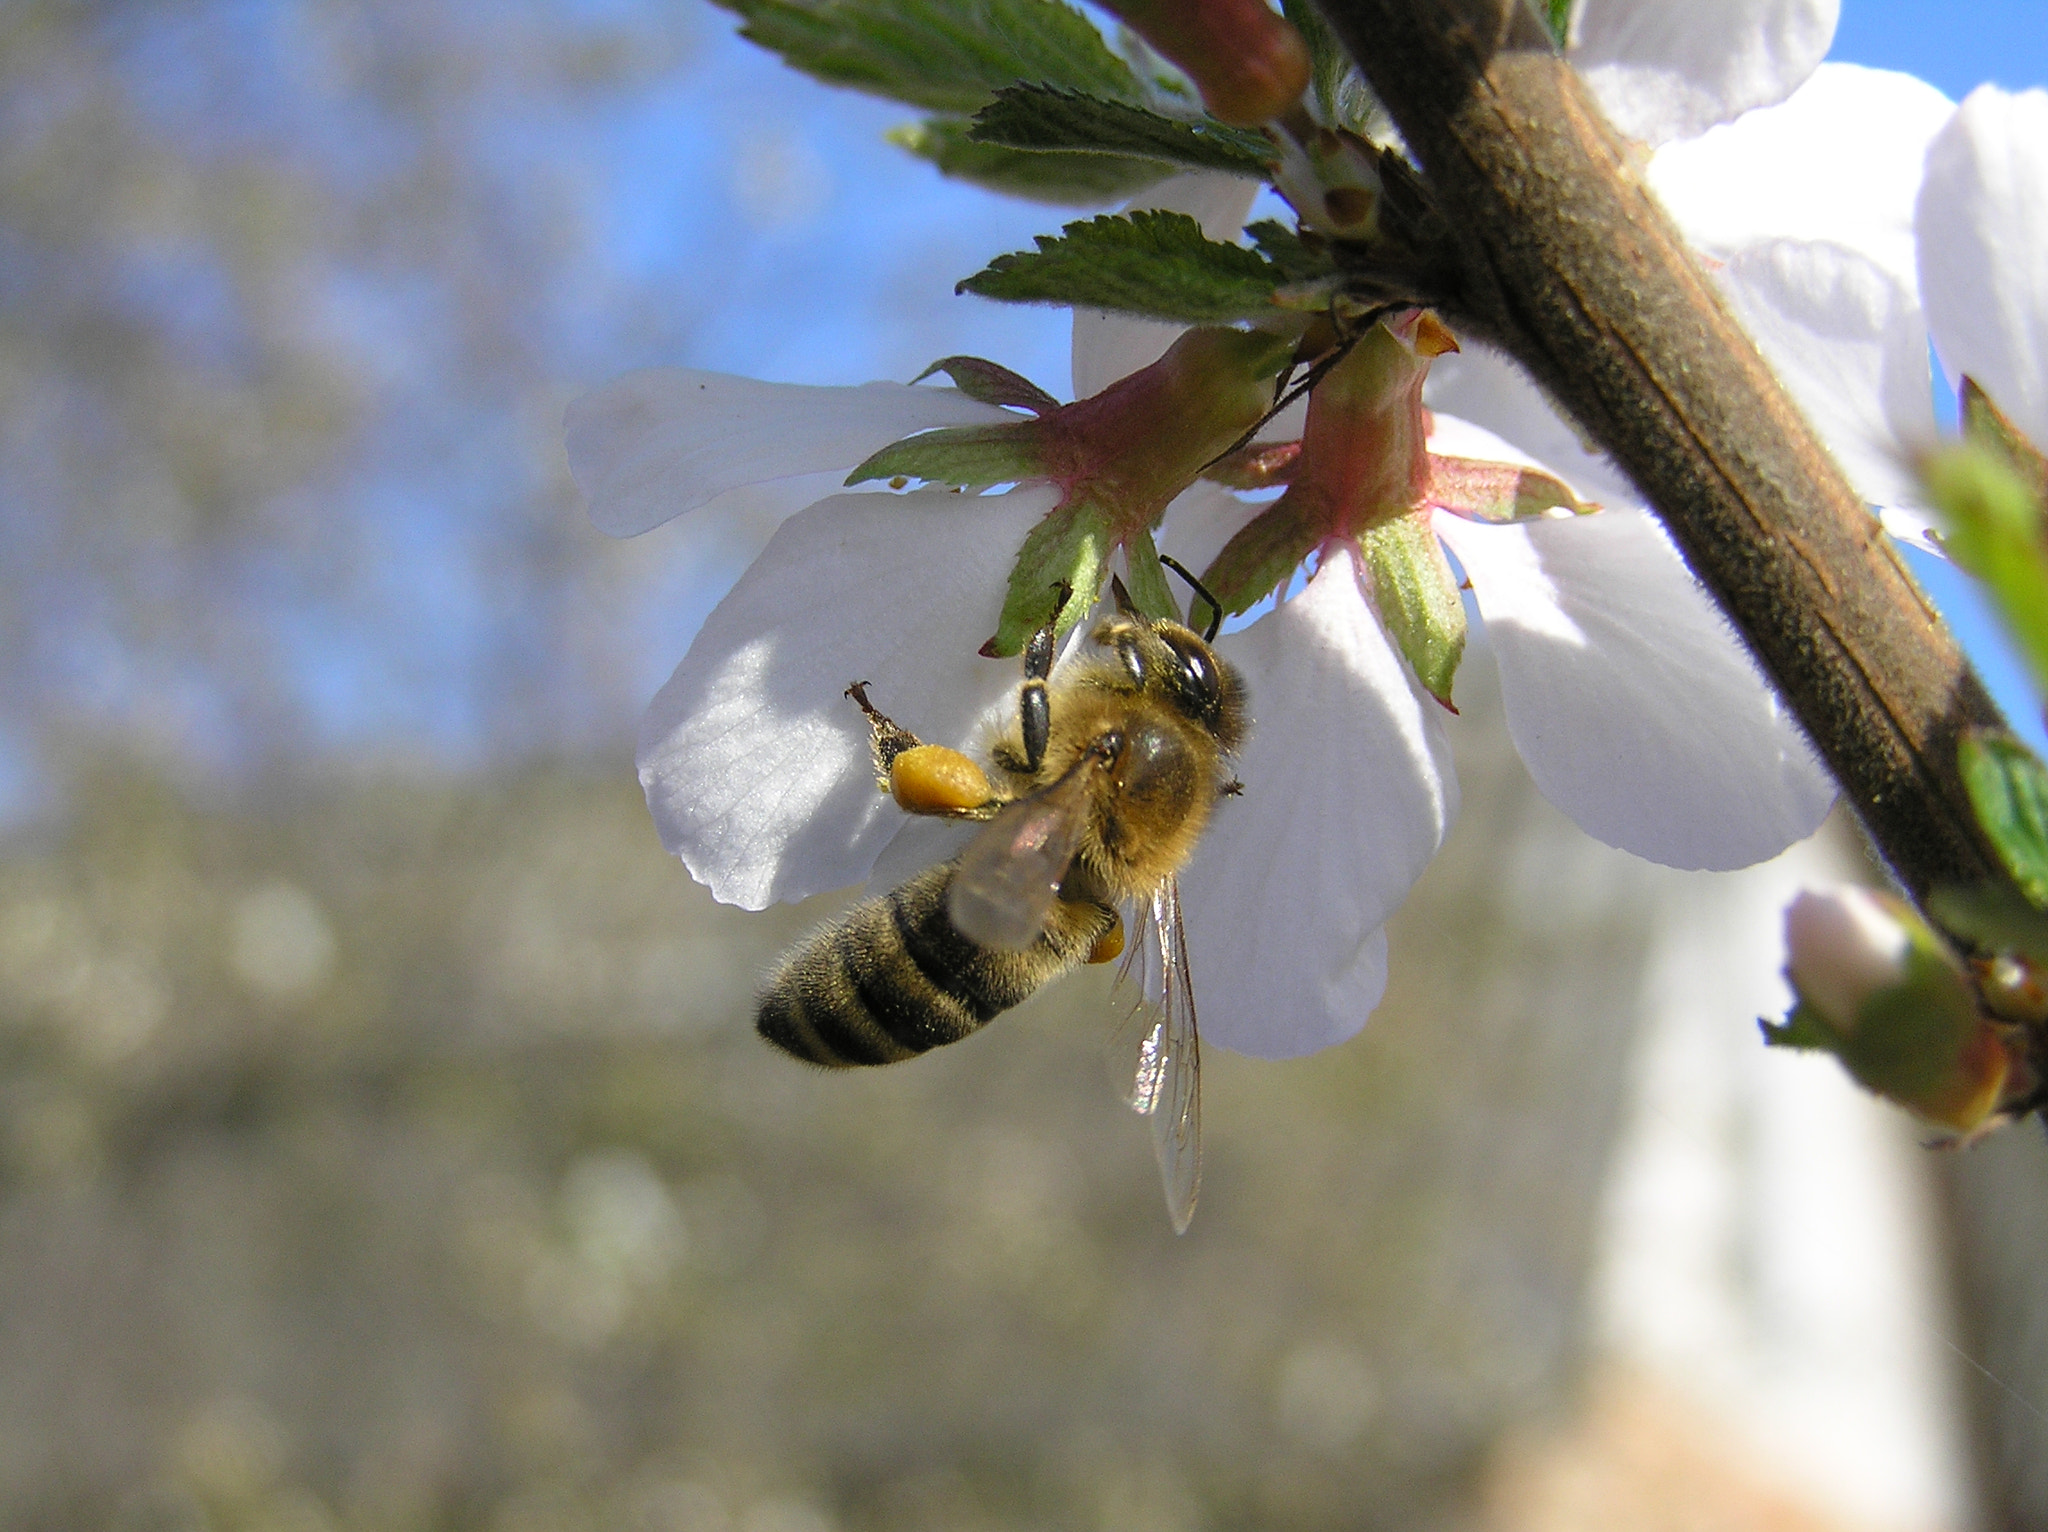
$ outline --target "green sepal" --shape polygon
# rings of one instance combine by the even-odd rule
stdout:
[[[1096,206],[1125,199],[1169,176],[1172,168],[1157,161],[1090,153],[1037,153],[976,142],[969,137],[969,120],[963,117],[944,117],[894,128],[886,135],[889,141],[934,164],[942,173],[1007,195],[1058,206]]]
[[[1036,422],[1020,421],[1015,425],[998,424],[941,428],[914,435],[880,449],[852,471],[844,482],[848,485],[898,478],[920,480],[963,488],[979,488],[1045,476]]]
[[[1109,557],[1117,539],[1112,518],[1100,507],[1085,502],[1061,506],[1036,525],[1025,540],[1011,573],[997,630],[979,652],[990,659],[1020,654],[1026,642],[1053,617],[1057,590],[1063,583],[1073,594],[1059,614],[1058,632],[1065,634],[1091,610],[1107,575]]]
[[[2048,693],[2048,501],[2036,477],[2044,473],[2037,452],[1978,394],[1969,442],[1929,454],[1921,468],[1931,501],[1940,509],[1944,544],[1954,561],[1982,582],[2032,670],[2037,688]]]
[[[1310,524],[1297,505],[1283,497],[1234,534],[1200,577],[1228,615],[1242,614],[1284,584],[1321,539],[1320,529]]]
[[[1838,1057],[1865,1088],[1913,1107],[1927,1102],[1955,1077],[1958,1061],[1983,1020],[1968,980],[1950,964],[1915,947],[1907,956],[1905,979],[1870,996],[1859,1010],[1856,1028],[1838,1045]]]
[[[2008,888],[1997,886],[1964,887],[1948,886],[1932,890],[1927,902],[1928,913],[1947,930],[1987,952],[2016,954],[2039,968],[2048,968],[2048,917]]]
[[[1422,510],[1381,521],[1362,532],[1358,539],[1375,606],[1385,627],[1425,690],[1452,711],[1452,687],[1467,638],[1467,618],[1457,583],[1430,522],[1431,512]]]
[[[1973,378],[1964,376],[1959,391],[1961,423],[1965,439],[1995,448],[2020,474],[2035,497],[2037,506],[2048,499],[2048,459],[1996,405]]]
[[[1599,508],[1580,502],[1567,484],[1546,471],[1498,461],[1461,458],[1431,454],[1431,502],[1479,523],[1506,524],[1548,517],[1561,510],[1574,515],[1587,514]]]
[[[1005,89],[973,119],[968,136],[976,142],[1032,152],[1064,152],[1118,155],[1263,180],[1277,152],[1263,134],[1206,120],[1188,120],[1166,116],[1139,106],[1038,86],[1024,85]]]
[[[1959,748],[1959,768],[1984,833],[1992,842],[2020,891],[2039,909],[2048,910],[2048,768],[2013,736],[1986,730],[1966,732]]]
[[[1864,1088],[1913,1109],[1927,1111],[1952,1095],[1969,1048],[1984,1022],[1967,978],[1949,961],[1916,945],[1908,951],[1901,980],[1870,995],[1859,1009],[1854,1026],[1846,1032],[1838,1031],[1802,1000],[1781,1027],[1763,1023],[1766,1042],[1775,1046],[1832,1053]]]
[[[1283,486],[1289,482],[1298,466],[1302,449],[1300,440],[1278,442],[1253,442],[1211,462],[1200,477],[1236,490],[1253,491]]]
[[[939,112],[970,114],[982,108],[999,89],[1025,82],[1042,83],[1110,99],[1142,100],[1144,91],[1127,64],[1110,50],[1099,31],[1083,14],[1056,0],[715,0],[744,18],[741,34],[813,77]]]
[[[1059,401],[1022,375],[986,359],[965,355],[946,357],[934,362],[911,382],[921,382],[937,373],[944,372],[962,393],[977,401],[1003,407],[1019,407],[1041,416],[1059,408]]]
[[[1767,1046],[1803,1051],[1818,1051],[1836,1053],[1842,1039],[1807,1002],[1799,1001],[1781,1024],[1760,1018],[1759,1023]]]
[[[1037,251],[1002,255],[955,289],[1003,301],[1045,303],[1094,308],[1193,325],[1226,324],[1273,313],[1275,292],[1284,279],[1277,267],[1250,248],[1209,240],[1195,219],[1177,211],[1143,210],[1067,224],[1060,237],[1036,236]]]
[[[1134,606],[1148,618],[1182,621],[1182,614],[1175,600],[1153,538],[1148,530],[1141,529],[1125,537],[1124,547],[1127,576],[1126,588]]]
[[[1568,45],[1573,0],[1536,0],[1546,29],[1558,50],[1563,51]]]

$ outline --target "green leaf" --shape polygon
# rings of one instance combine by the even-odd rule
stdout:
[[[1042,476],[1043,462],[1035,422],[1020,421],[1015,425],[989,425],[941,428],[914,435],[882,448],[853,470],[844,482],[848,485],[899,478],[922,480],[964,488],[979,488]]]
[[[1425,510],[1384,520],[1362,532],[1359,539],[1375,605],[1385,627],[1425,689],[1447,708],[1451,708],[1452,687],[1467,637],[1467,618],[1458,585],[1430,522],[1430,512]]]
[[[1326,242],[1312,233],[1307,236],[1275,220],[1259,220],[1245,229],[1258,251],[1271,262],[1283,281],[1290,284],[1321,281],[1338,276],[1338,269]]]
[[[1959,750],[1959,767],[1980,823],[2022,893],[2039,909],[2048,910],[2048,768],[2013,737],[1988,731],[1966,733]]]
[[[984,106],[998,89],[1022,83],[1043,83],[1108,99],[1143,100],[1141,84],[1086,17],[1056,0],[714,0],[743,17],[742,35],[815,77],[939,112],[970,114]]]
[[[933,163],[942,173],[1008,195],[1061,206],[1096,206],[1125,199],[1171,175],[1170,167],[1156,160],[1127,158],[1095,153],[1029,152],[971,140],[968,118],[935,118],[889,131],[888,140]]]
[[[968,132],[972,141],[1037,152],[1055,151],[1118,155],[1263,179],[1276,150],[1262,134],[1205,120],[1189,121],[1156,113],[1141,107],[1043,87],[1021,86],[1005,89],[975,117]]]
[[[1928,912],[1947,930],[1988,952],[2017,954],[2038,967],[2048,968],[2048,916],[2003,887],[1948,887],[1934,889],[1927,902]]]
[[[971,356],[950,356],[934,362],[912,382],[920,382],[939,372],[945,372],[961,392],[978,401],[1004,407],[1022,407],[1042,416],[1060,407],[1058,400],[1023,376],[994,362]]]
[[[1061,237],[1036,236],[1037,250],[1000,256],[955,289],[1005,301],[1049,303],[1096,308],[1187,324],[1222,324],[1272,313],[1283,273],[1253,249],[1208,240],[1195,219],[1183,213],[1147,210],[1067,224]]]

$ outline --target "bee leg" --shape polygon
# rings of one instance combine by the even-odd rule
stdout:
[[[1107,929],[1096,937],[1084,961],[1092,965],[1113,961],[1123,953],[1126,943],[1125,927],[1120,913],[1112,908],[1108,912],[1111,918]]]
[[[858,705],[868,721],[871,731],[871,747],[878,784],[885,791],[889,789],[891,767],[896,758],[909,750],[920,747],[922,743],[915,735],[903,729],[873,706],[867,694],[867,682],[855,681],[843,693]]]
[[[1055,585],[1056,600],[1052,615],[1033,635],[1024,650],[1025,678],[1020,693],[1020,728],[1026,773],[1036,773],[1042,764],[1050,735],[1050,720],[1047,684],[1055,656],[1058,620],[1073,593],[1071,585],[1063,580]]]
[[[855,682],[845,692],[862,709],[871,727],[871,747],[878,784],[908,813],[981,819],[990,818],[1000,805],[982,769],[969,756],[943,746],[927,745],[875,708],[868,697],[865,682]]]

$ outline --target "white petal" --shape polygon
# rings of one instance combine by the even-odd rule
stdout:
[[[836,468],[844,474],[878,449],[912,433],[937,426],[1014,421],[1020,417],[947,388],[878,382],[848,388],[777,384],[724,374],[680,369],[649,369],[628,374],[570,403],[564,423],[571,472],[590,502],[592,521],[611,536],[631,536],[648,530],[740,486]]]
[[[1651,145],[1695,134],[1750,109],[1784,100],[1819,65],[1833,38],[1840,0],[1585,0],[1574,22],[1571,57],[1616,128]]]
[[[1862,497],[1873,504],[1912,506],[1922,501],[1911,455],[1934,445],[1936,436],[1926,330],[1913,287],[1862,256],[1835,245],[1780,240],[1751,247],[1728,262],[1719,275],[1733,308]]]
[[[1439,708],[1420,695],[1363,595],[1355,555],[1333,550],[1302,593],[1220,647],[1245,675],[1254,725],[1237,765],[1245,793],[1222,803],[1181,883],[1195,993],[1204,1039],[1241,1053],[1278,1059],[1312,1052],[1354,1035],[1382,996],[1386,975],[1384,924],[1438,849],[1457,808],[1457,787]]]
[[[1918,211],[1922,296],[1938,353],[1951,376],[1973,377],[2036,445],[2048,450],[2048,94],[2038,89],[2011,95],[1986,85],[1972,93],[1931,148]]]
[[[1602,504],[1640,503],[1641,497],[1614,463],[1585,444],[1574,427],[1555,410],[1544,393],[1515,362],[1480,342],[1467,342],[1462,351],[1435,359],[1424,392],[1430,407],[1492,432],[1569,482],[1582,498]]]
[[[1073,312],[1072,377],[1075,399],[1085,399],[1157,360],[1183,331],[1182,326],[1077,307]],[[1183,212],[1195,217],[1212,240],[1238,243],[1259,183],[1242,177],[1206,172],[1174,177],[1134,197],[1126,209],[1161,209]]]
[[[931,743],[966,744],[979,716],[1017,682],[1017,661],[980,659],[975,650],[995,630],[1010,569],[1026,532],[1056,503],[1057,491],[1036,485],[1004,496],[971,497],[940,491],[834,497],[790,518],[707,621],[643,722],[639,755],[641,780],[664,843],[718,899],[752,909],[863,881],[903,817],[876,789],[869,762],[867,725],[843,691],[863,679],[876,706]]]
[[[1680,868],[1725,870],[1763,860],[1817,828],[1835,792],[1800,731],[1656,523],[1644,512],[1622,506],[1584,517],[1491,527],[1439,513],[1434,524],[1467,569],[1498,662],[1508,728],[1538,787],[1550,801],[1596,838],[1650,859]]]
[[[1859,251],[1911,287],[1915,280],[1914,207],[1928,146],[1956,108],[1941,92],[1912,76],[1842,64],[1825,64],[1783,104],[1754,112],[1688,141],[1667,145],[1653,157],[1646,178],[1692,244],[1721,259],[1750,244],[1780,238],[1827,241]]]

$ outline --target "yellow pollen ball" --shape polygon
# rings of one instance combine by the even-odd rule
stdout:
[[[896,803],[908,812],[923,814],[943,814],[982,807],[994,796],[985,773],[971,758],[944,746],[920,745],[898,754],[889,767],[890,790]]]
[[[1098,964],[1112,961],[1122,954],[1125,944],[1125,931],[1121,915],[1117,914],[1111,927],[1099,937],[1091,948],[1086,960],[1090,964]]]

